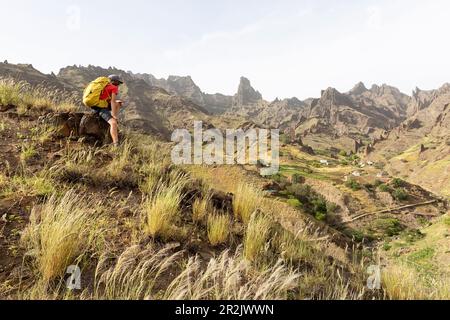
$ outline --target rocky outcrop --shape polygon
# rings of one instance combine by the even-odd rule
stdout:
[[[110,134],[109,125],[95,113],[50,113],[39,118],[39,122],[46,125],[49,125],[55,128],[55,134],[57,137],[72,138],[86,137],[95,142],[106,143],[110,142]]]
[[[262,95],[252,87],[250,82],[247,78],[243,77],[241,77],[241,78],[237,94],[234,96],[233,101],[233,106],[245,106],[254,104],[260,102],[262,99]]]

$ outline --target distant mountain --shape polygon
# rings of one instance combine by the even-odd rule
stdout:
[[[431,111],[430,106],[440,97],[450,91],[450,84],[437,90],[423,91],[416,88],[411,97],[388,85],[374,85],[369,89],[361,82],[348,92],[342,93],[332,87],[322,91],[320,98],[302,101],[296,98],[280,99],[271,102],[264,100],[261,93],[252,86],[249,79],[242,77],[237,88],[237,93],[233,96],[204,93],[190,76],[171,76],[166,79],[158,79],[151,74],[127,72],[113,68],[71,66],[61,69],[58,75],[45,75],[35,69],[30,65],[15,65],[7,63],[0,63],[0,76],[10,76],[36,84],[45,85],[76,92],[81,95],[81,90],[94,78],[114,73],[122,74],[126,82],[123,92],[124,98],[130,102],[128,111],[124,115],[129,124],[149,132],[162,132],[166,137],[171,129],[180,124],[189,124],[196,118],[205,122],[230,123],[249,121],[259,126],[277,128],[290,131],[294,130],[306,139],[315,140],[314,136],[322,135],[324,144],[335,145],[340,138],[347,141],[342,145],[353,149],[354,140],[363,145],[380,139],[414,117],[425,118],[416,120],[431,123],[440,115],[439,110]]]
[[[438,90],[426,91],[415,90],[408,106],[408,114],[412,115],[396,128],[390,131],[386,137],[376,142],[368,158],[378,161],[386,161],[387,169],[397,176],[401,176],[412,182],[417,183],[439,194],[450,196],[450,85],[446,84]]]
[[[19,81],[25,81],[35,86],[38,85],[55,88],[55,89],[66,90],[71,91],[76,89],[72,82],[67,82],[62,79],[58,79],[56,75],[52,74],[50,75],[44,74],[37,70],[30,64],[11,64],[6,61],[0,64],[0,77],[10,77],[18,80]]]
[[[225,112],[232,106],[232,97],[220,94],[209,94],[202,92],[200,88],[196,85],[190,76],[183,77],[177,76],[171,76],[167,79],[158,79],[150,74],[135,74],[128,72],[134,77],[142,79],[152,86],[162,88],[169,92],[180,96],[190,100],[196,104],[204,108],[209,112],[217,115]]]

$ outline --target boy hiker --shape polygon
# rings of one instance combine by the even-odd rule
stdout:
[[[118,146],[119,142],[118,129],[118,115],[123,103],[122,101],[117,99],[119,92],[119,86],[124,83],[119,75],[111,75],[108,77],[102,77],[98,78],[89,84],[87,88],[84,91],[83,98],[83,102],[86,106],[91,108],[95,112],[110,125],[110,131],[114,146]]]

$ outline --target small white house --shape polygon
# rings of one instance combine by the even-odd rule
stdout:
[[[329,164],[328,160],[320,160],[320,164],[324,165],[329,166]]]
[[[374,162],[370,161],[367,161],[367,165],[372,166],[374,165]]]

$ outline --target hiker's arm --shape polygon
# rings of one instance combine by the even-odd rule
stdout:
[[[111,99],[112,116],[117,120],[119,112],[120,106],[120,105],[117,101],[117,95],[113,93]]]

